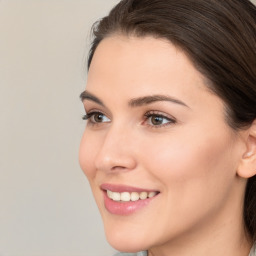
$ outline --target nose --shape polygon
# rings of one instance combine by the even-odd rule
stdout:
[[[126,130],[119,126],[120,127],[113,127],[109,128],[105,135],[101,145],[101,147],[96,157],[95,161],[95,165],[97,169],[105,172],[109,172],[124,171],[122,172],[134,170],[136,166],[136,161],[134,153],[135,152],[134,147],[132,132],[127,129]]]

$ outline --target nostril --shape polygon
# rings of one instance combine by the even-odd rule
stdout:
[[[121,166],[115,166],[110,169],[113,171],[122,171],[128,168]]]

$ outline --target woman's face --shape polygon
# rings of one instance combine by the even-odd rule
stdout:
[[[182,51],[167,41],[150,37],[139,38],[115,35],[104,39],[97,48],[90,67],[86,91],[82,95],[84,105],[87,115],[87,122],[80,149],[80,164],[89,181],[103,220],[106,234],[111,245],[122,251],[137,251],[163,245],[169,242],[200,235],[206,235],[215,230],[219,232],[225,223],[238,221],[242,210],[242,194],[243,188],[236,173],[243,146],[239,134],[235,133],[226,123],[223,101],[207,89],[204,77],[200,74]]]

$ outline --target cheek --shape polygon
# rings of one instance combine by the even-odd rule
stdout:
[[[162,183],[166,189],[170,189],[175,193],[180,193],[184,194],[185,189],[191,190],[188,192],[191,193],[193,189],[197,191],[211,188],[216,189],[216,183],[222,183],[224,188],[229,179],[235,174],[234,160],[231,153],[231,149],[230,136],[227,134],[220,135],[218,136],[214,134],[207,135],[204,131],[195,133],[191,130],[187,132],[177,133],[173,136],[170,134],[162,138],[155,138],[154,143],[148,143],[155,146],[144,145],[144,153],[143,158],[145,163],[146,169],[150,171],[152,175]],[[191,136],[191,134],[198,134],[198,136]]]
[[[95,177],[96,173],[96,171],[94,167],[94,161],[96,157],[96,155],[98,151],[97,141],[95,141],[94,136],[90,136],[90,134],[86,131],[85,131],[81,140],[79,152],[79,160],[80,166],[83,171],[87,177],[89,181]]]
[[[225,135],[221,136],[212,135],[208,136],[203,133],[199,136],[195,137],[184,133],[180,137],[178,132],[174,136],[168,135],[164,138],[155,138],[150,141],[144,140],[144,150],[140,149],[141,153],[140,159],[143,159],[143,164],[144,168],[158,184],[162,194],[162,199],[159,203],[159,209],[163,209],[158,231],[164,235],[177,234],[192,227],[196,223],[202,223],[219,210],[230,197],[235,175],[234,158],[231,151],[230,137]],[[166,227],[166,222],[170,223],[170,228]]]

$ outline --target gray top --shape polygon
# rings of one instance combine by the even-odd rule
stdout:
[[[140,251],[142,252],[132,253],[118,253],[113,256],[147,256],[147,251]],[[251,256],[250,254],[249,256]]]
[[[143,252],[131,253],[118,253],[113,256],[147,256],[147,251],[141,251]],[[248,256],[256,256],[256,243],[255,243],[250,252]]]
[[[256,256],[256,243],[255,243],[250,252],[249,256]]]

